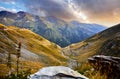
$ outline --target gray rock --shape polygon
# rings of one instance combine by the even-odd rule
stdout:
[[[82,75],[76,71],[73,70],[67,67],[61,66],[54,66],[50,67],[46,67],[41,69],[36,73],[32,75],[31,75],[29,79],[88,79],[88,78]]]

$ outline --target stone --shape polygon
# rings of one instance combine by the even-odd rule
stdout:
[[[34,74],[30,75],[30,78],[28,79],[90,79],[82,75],[76,71],[75,71],[70,68],[62,66],[52,66],[50,67],[45,67],[41,69],[37,72]]]

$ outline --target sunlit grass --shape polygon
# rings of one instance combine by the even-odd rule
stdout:
[[[86,63],[84,63],[74,69],[76,70],[80,73],[84,75],[90,79],[107,79],[107,78],[106,74],[101,74],[99,69],[97,72],[88,62]]]
[[[65,65],[65,67],[68,63],[67,62],[67,58],[65,58],[65,57],[61,55],[61,48],[55,44],[50,42],[37,34],[36,34],[31,31],[27,29],[21,29],[13,26],[9,26],[11,27],[2,28],[2,30],[0,30],[0,41],[1,39],[0,44],[0,54],[3,54],[4,56],[5,57],[0,59],[1,61],[5,60],[4,62],[6,63],[7,61],[8,53],[12,54],[12,60],[11,58],[12,64],[13,71],[14,70],[16,70],[16,46],[17,48],[19,41],[22,45],[22,49],[25,49],[29,51],[29,53],[32,53],[38,56],[37,60],[35,60],[32,58],[30,58],[34,60],[31,61],[30,59],[29,61],[29,56],[25,56],[28,57],[28,59],[24,58],[24,56],[22,57],[20,57],[20,64],[19,69],[20,71],[25,70],[31,69],[31,73],[35,73],[36,72],[41,68],[47,66],[52,66]],[[1,65],[0,63],[1,67],[0,71],[4,71],[6,72],[2,74],[4,75],[8,74],[9,70],[6,64]],[[1,27],[4,27],[4,25],[1,25]],[[4,67],[3,69],[1,68]],[[4,69],[5,67],[5,71]]]

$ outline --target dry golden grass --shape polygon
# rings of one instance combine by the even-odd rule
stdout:
[[[57,60],[60,59],[58,60],[62,60],[66,61],[66,60],[62,55],[61,57],[60,50],[58,47],[55,47],[55,44],[53,44],[47,40],[42,37],[41,37],[38,35],[29,30],[25,29],[19,29],[15,30],[8,30],[10,34],[10,35],[14,35],[14,38],[17,38],[17,41],[22,41],[22,43],[26,45],[28,50],[29,50],[37,54],[41,54],[48,55],[49,58],[51,55],[52,60],[54,58],[58,62]],[[13,29],[15,28],[11,27],[9,27]],[[18,35],[15,35],[16,34]]]
[[[46,65],[43,65],[43,64],[39,62],[27,61],[20,61],[19,66],[19,72],[23,71],[28,70],[30,69],[31,71],[29,72],[33,73],[37,72],[40,68],[44,67]],[[0,76],[3,76],[8,74],[10,70],[8,66],[5,64],[0,64]],[[16,73],[16,70],[17,66],[16,62],[12,62],[11,66],[12,72],[12,73]]]
[[[0,76],[2,76],[6,74],[8,74],[9,68],[5,65],[7,64],[0,64]]]
[[[16,57],[15,57],[17,50],[16,52],[16,47],[19,42],[23,43],[22,44],[22,48],[23,48],[29,51],[35,55],[38,55],[36,56],[40,58],[37,60],[32,60],[32,61],[28,59],[25,59],[24,56],[20,58],[20,70],[25,69],[25,70],[30,69],[32,69],[32,73],[34,73],[40,69],[41,68],[47,66],[65,65],[67,65],[67,58],[65,58],[65,57],[61,55],[61,48],[55,44],[50,42],[42,37],[38,35],[27,29],[22,29],[12,26],[8,26],[10,27],[7,27],[3,30],[1,31],[0,29],[0,53],[4,55],[5,55],[5,57],[1,59],[0,58],[1,62],[2,60],[6,60],[8,52],[9,53],[13,54],[12,55],[12,61],[14,64],[13,63],[12,67],[15,71],[16,67],[16,64],[15,66],[16,61]],[[4,64],[5,65],[4,68],[6,68],[6,65]],[[8,72],[7,70],[4,71]],[[1,26],[5,27],[2,25],[1,25]],[[5,75],[4,72],[3,74]],[[26,57],[28,57],[27,55]]]
[[[103,75],[102,76],[99,70],[98,71],[94,70],[94,68],[88,63],[83,63],[81,66],[76,68],[76,70],[90,79],[107,79],[107,76],[105,74]]]
[[[31,73],[35,73],[36,72],[41,68],[45,66],[44,64],[43,66],[43,64],[39,62],[27,61],[22,61],[21,60],[20,64],[19,68],[20,66],[20,71],[25,70],[29,70],[30,68],[31,72]]]

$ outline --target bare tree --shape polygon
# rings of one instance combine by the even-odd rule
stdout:
[[[11,73],[11,66],[12,68],[11,63],[11,54],[12,53],[8,52],[7,62],[7,66],[9,69],[9,76]]]
[[[20,55],[21,45],[21,41],[18,45],[17,52],[17,56],[16,54],[17,58],[17,65],[16,72],[17,70],[17,75],[18,77],[19,70],[19,66],[20,60],[19,62]]]

